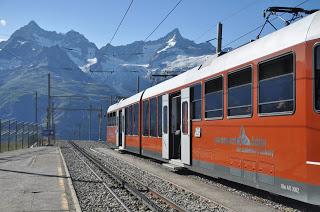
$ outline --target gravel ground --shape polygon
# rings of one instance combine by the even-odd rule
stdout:
[[[135,177],[142,183],[149,186],[152,189],[156,191],[165,196],[177,204],[181,207],[189,211],[227,211],[227,209],[222,206],[215,203],[188,191],[185,190],[173,184],[163,180],[131,165],[119,160],[116,158],[99,154],[96,154],[101,160],[112,164],[116,166],[128,174]],[[101,144],[78,142],[79,146],[81,146],[88,149],[91,148],[104,147]],[[124,178],[127,176],[123,176]],[[131,179],[127,179],[128,181]]]
[[[307,204],[296,201],[288,198],[273,194],[243,185],[222,179],[218,179],[196,173],[191,171],[187,171],[182,174],[187,177],[194,179],[206,184],[217,187],[229,192],[236,194],[245,198],[251,201],[255,201],[280,211],[290,212],[307,211],[320,211],[320,207],[314,207]],[[134,155],[130,155],[130,156],[142,161],[147,161],[153,165],[160,167],[164,169],[161,162],[151,159],[143,157],[138,157]],[[99,143],[95,148],[105,147],[108,145]],[[95,144],[89,144],[90,148],[94,148]]]
[[[143,183],[151,185],[151,188],[156,190],[163,194],[170,199],[177,203],[182,207],[194,211],[226,211],[227,209],[205,199],[195,195],[180,188],[174,188],[174,185],[167,182],[133,166],[110,156],[105,156],[104,160],[120,165],[121,168],[132,175],[140,179]],[[234,193],[243,197],[251,201],[255,201],[280,211],[320,211],[320,207],[314,207],[300,202],[276,195],[275,195],[236,183],[221,179],[217,179],[188,171],[183,175],[206,184],[220,188],[226,191]],[[106,148],[107,145],[95,142],[77,142],[82,146],[88,148]],[[142,161],[146,161],[156,166],[163,168],[161,163],[152,159],[142,157],[138,157],[134,155],[128,155]]]
[[[94,175],[87,165],[82,162],[77,154],[73,151],[72,147],[66,144],[61,144],[61,150],[65,158],[66,163],[68,167],[79,202],[82,211],[124,211],[124,209],[111,193],[107,190],[103,183]],[[117,194],[130,210],[135,211],[149,211],[138,199],[122,188],[117,188],[113,180],[112,180],[102,173],[100,170],[93,166],[90,167],[99,175],[108,186],[113,188],[113,192]],[[83,160],[87,160],[82,156],[81,156]],[[86,161],[88,164],[90,163]]]
[[[79,160],[78,159],[74,152],[68,147],[62,146],[61,149],[70,173],[73,183],[79,202],[82,211],[117,211],[121,209],[121,207],[110,193],[106,192],[106,190],[102,183],[93,175],[86,165],[80,162],[74,162]]]

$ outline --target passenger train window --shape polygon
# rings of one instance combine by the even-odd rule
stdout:
[[[158,123],[157,121],[158,125],[158,137],[162,137],[162,96],[158,96],[158,108],[157,106],[158,110]]]
[[[163,108],[163,133],[166,134],[168,133],[168,121],[167,123],[168,119],[167,121],[168,113],[168,108],[169,107],[165,106]]]
[[[130,106],[129,107],[129,119],[128,130],[128,134],[131,135],[132,135],[133,121],[132,109],[132,105]]]
[[[156,98],[152,98],[151,100],[150,98],[150,136],[156,137],[157,135],[157,127],[156,123],[157,115],[157,103]]]
[[[182,104],[182,133],[185,135],[189,134],[188,133],[188,102],[186,101],[185,100]]]
[[[129,125],[130,127],[129,120],[129,109],[127,106],[125,109],[125,135],[129,135]]]
[[[137,103],[138,104],[134,104],[133,107],[133,135],[138,135],[138,120],[139,116],[138,118],[139,110],[139,104]]]
[[[143,135],[145,136],[149,136],[149,102],[150,101],[146,100],[144,101],[143,102]]]
[[[294,59],[293,54],[290,54],[259,64],[259,114],[282,113],[289,113],[293,112],[294,108]]]
[[[315,47],[314,56],[314,66],[315,64],[314,71],[314,104],[315,110],[319,112],[320,110],[320,45],[319,45]]]
[[[223,116],[223,78],[221,75],[220,77],[209,80],[205,82],[205,118],[222,118]]]
[[[190,88],[191,104],[191,118],[194,119],[201,119],[201,115],[202,109],[201,111],[202,105],[202,93],[201,84],[196,84],[198,85],[195,85]]]
[[[252,111],[252,70],[250,67],[245,69],[231,73],[228,76],[228,116],[242,116],[251,115]]]

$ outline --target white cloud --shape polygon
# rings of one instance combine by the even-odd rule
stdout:
[[[6,26],[7,23],[6,20],[2,19],[0,19],[0,26]]]

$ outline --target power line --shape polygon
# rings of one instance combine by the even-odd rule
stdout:
[[[230,45],[236,42],[246,36],[250,34],[263,27],[264,24],[262,24],[258,26],[248,32],[247,32],[244,34],[229,42],[225,45],[226,47],[224,48],[226,48]],[[302,2],[295,6],[295,8],[301,6],[303,4],[304,4],[310,0],[306,0]],[[279,17],[276,17],[271,20],[272,21],[273,21],[277,19]],[[278,16],[281,16],[285,14],[286,13],[283,13]]]
[[[115,37],[117,33],[125,18],[128,12],[132,5],[133,1],[134,0],[131,0],[131,1],[126,11],[117,27],[116,30],[113,35],[109,42],[110,45],[111,43]]]
[[[221,22],[226,22],[233,17],[252,6],[263,1],[260,0],[256,0],[256,1],[250,3],[236,11],[227,16],[226,16],[219,21]],[[212,28],[209,28],[209,29],[200,34],[195,40],[196,41],[197,41],[204,36],[210,31],[211,31]]]
[[[160,26],[169,16],[177,7],[183,0],[178,1],[177,3],[170,11],[162,20],[154,29],[145,39],[144,41],[146,41],[150,36],[151,38],[151,36]]]

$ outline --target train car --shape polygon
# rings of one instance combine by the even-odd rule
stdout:
[[[320,68],[320,12],[316,12],[290,25],[259,39],[220,56],[211,56],[204,64],[145,90],[140,98],[139,127],[138,139],[141,145],[138,147],[142,155],[180,165],[199,173],[226,179],[315,205],[320,205]],[[122,110],[123,108],[113,104],[111,112]]]
[[[117,121],[118,115],[118,111],[116,110],[117,104],[110,106],[107,111],[107,119],[106,124],[107,122],[106,131],[106,142],[109,146],[113,148],[117,148],[119,146],[119,142],[117,132],[118,134],[118,119]]]
[[[140,154],[141,149],[140,132],[140,103],[143,92],[137,94],[130,97],[126,99],[121,100],[120,102],[109,107],[107,113],[107,118],[113,115],[115,116],[115,120],[111,126],[107,125],[107,143],[112,147],[114,147],[134,153]]]

